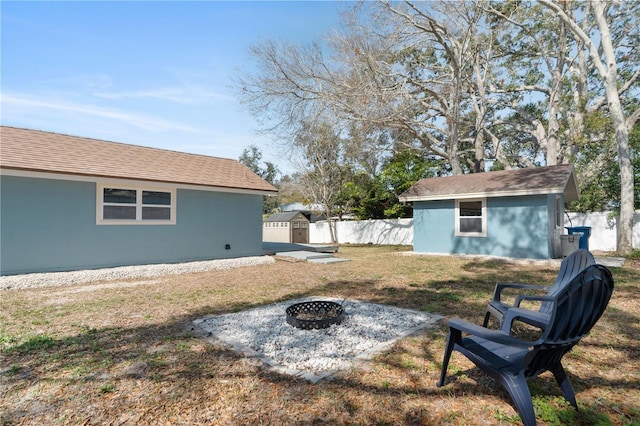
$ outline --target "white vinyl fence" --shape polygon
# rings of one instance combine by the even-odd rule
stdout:
[[[344,244],[413,245],[413,219],[386,219],[384,220],[345,221],[334,222],[338,243]],[[610,218],[610,212],[600,212],[596,213],[567,213],[569,218],[565,217],[565,226],[588,226],[592,227],[589,241],[589,249],[600,251],[615,251],[616,245],[617,222],[615,218]],[[310,224],[310,244],[330,243],[330,236],[326,220]],[[633,247],[640,250],[640,210],[634,216],[633,241]]]
[[[381,219],[379,220],[347,221],[333,222],[337,241],[341,244],[365,244],[388,245],[413,245],[413,219]],[[310,224],[310,233],[309,237],[310,243],[327,243],[331,240],[328,226],[326,221],[322,221]]]

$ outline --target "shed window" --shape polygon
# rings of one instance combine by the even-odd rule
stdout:
[[[456,218],[455,231],[456,236],[463,236],[486,237],[486,199],[476,199],[472,200],[456,200]]]
[[[117,185],[98,185],[97,202],[97,224],[175,224],[175,205],[176,193],[175,189],[164,190],[124,187]]]

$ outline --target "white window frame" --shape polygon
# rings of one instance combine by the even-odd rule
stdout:
[[[475,198],[471,199],[455,199],[455,236],[466,237],[487,237],[487,213],[486,198]],[[482,228],[482,232],[462,232],[460,229],[460,203],[464,203],[467,202],[481,202],[481,212]]]
[[[162,187],[140,186],[123,183],[97,183],[96,188],[96,225],[176,225],[176,208],[177,200],[176,196],[177,190],[175,187]],[[136,191],[136,219],[104,219],[104,207],[118,204],[104,203],[104,190],[109,188],[122,189],[127,190]],[[163,207],[158,205],[144,205],[142,202],[143,191],[160,192],[170,193],[171,203],[168,207],[164,207],[169,209],[170,213],[170,219],[166,220],[165,219],[159,220],[142,219],[142,207]]]

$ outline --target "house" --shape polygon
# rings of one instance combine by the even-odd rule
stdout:
[[[427,253],[470,254],[543,259],[561,257],[560,235],[564,232],[564,203],[579,199],[579,190],[572,164],[499,171],[425,179],[419,181],[399,197],[401,201],[414,203],[414,251]]]
[[[262,255],[261,233],[263,196],[276,194],[278,190],[235,160],[211,157],[33,130],[1,126],[0,135],[0,275],[38,272],[61,271],[140,264],[167,263]]]
[[[290,212],[282,212],[273,214],[264,221],[263,226],[263,240],[269,242],[275,242],[296,243],[307,244],[309,241],[309,220],[302,212],[296,211]]]

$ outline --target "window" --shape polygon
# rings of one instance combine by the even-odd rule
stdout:
[[[471,200],[456,200],[456,213],[455,236],[463,236],[486,237],[486,199],[475,199]]]
[[[118,185],[109,185],[104,184],[98,185],[97,202],[97,224],[175,224],[175,203],[176,193],[175,189],[165,190],[127,187]]]

